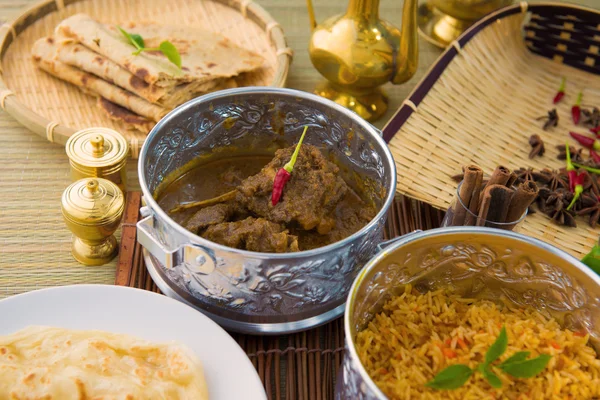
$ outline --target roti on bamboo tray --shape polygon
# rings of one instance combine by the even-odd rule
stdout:
[[[198,81],[194,89],[206,88],[210,91],[233,86],[267,86],[284,87],[293,53],[287,46],[282,28],[262,7],[249,0],[135,0],[129,1],[107,0],[47,0],[29,9],[12,22],[0,27],[0,106],[26,127],[54,142],[64,145],[71,134],[80,129],[98,126],[112,128],[122,133],[130,143],[131,154],[135,159],[148,131],[155,123],[146,124],[127,115],[118,122],[114,120],[122,112],[106,102],[106,98],[87,95],[72,83],[90,84],[87,79],[91,76],[93,90],[98,89],[132,103],[138,109],[159,117],[170,109],[131,95],[117,79],[94,79],[99,73],[109,71],[107,64],[95,65],[92,75],[84,75],[80,69],[70,67],[79,62],[84,63],[86,55],[91,60],[106,48],[92,49],[94,42],[78,48],[62,56],[72,58],[74,64],[61,63],[58,69],[48,46],[34,46],[35,41],[58,34],[54,30],[62,21],[77,14],[86,14],[99,24],[105,24],[114,30],[118,26],[133,27],[131,33],[145,24],[161,24],[145,31],[160,32],[169,29],[167,33],[196,44],[190,57],[201,54],[206,46],[216,48],[215,42],[222,38],[226,48],[232,42],[239,54],[245,52],[256,54],[261,66],[215,85]],[[85,33],[90,27],[89,21],[83,19],[70,25]],[[116,78],[138,73],[128,71],[115,63],[112,68],[119,73]],[[174,96],[183,93],[193,85],[173,85]],[[53,69],[71,84],[60,80],[39,68]],[[225,70],[240,61],[221,62],[218,67]],[[144,52],[140,57],[154,57],[163,56],[156,52]],[[181,71],[185,75],[185,48],[180,52],[184,61]],[[40,65],[38,54],[46,57],[47,65]],[[138,86],[132,81],[126,89],[133,90]],[[76,29],[70,39],[79,40]],[[37,51],[34,65],[32,51]],[[209,68],[215,64],[204,62]],[[137,129],[124,129],[125,125]],[[106,114],[113,111],[112,118]],[[186,38],[188,28],[190,37]]]
[[[398,174],[397,191],[441,209],[447,209],[456,192],[457,185],[451,177],[460,173],[463,165],[474,163],[490,174],[498,164],[513,169],[532,167],[537,170],[545,168],[558,169],[565,166],[565,161],[559,160],[557,146],[566,143],[581,148],[568,134],[573,131],[593,137],[588,128],[572,123],[571,110],[579,91],[583,89],[583,104],[600,107],[600,36],[599,32],[600,12],[572,5],[552,3],[530,4],[523,2],[497,11],[475,24],[444,52],[382,131],[395,158]],[[597,241],[600,230],[591,228],[586,217],[576,217],[577,228],[558,226],[547,216],[539,212],[527,217],[520,232],[553,244],[578,257],[586,254]],[[545,144],[546,153],[541,157],[529,158],[529,137],[537,133]],[[554,108],[558,109],[559,125],[546,131],[542,129],[543,121],[535,120]],[[561,102],[554,106],[553,101],[562,77],[566,78],[566,94]]]

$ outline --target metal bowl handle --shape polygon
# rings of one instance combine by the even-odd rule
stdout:
[[[154,226],[154,219],[153,215],[149,215],[137,223],[137,241],[166,268],[169,269],[181,264],[184,264],[194,272],[202,274],[209,274],[213,272],[215,268],[215,261],[202,247],[194,245],[187,245],[173,249],[168,249],[156,236]]]

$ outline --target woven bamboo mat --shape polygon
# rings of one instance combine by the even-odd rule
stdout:
[[[344,339],[343,318],[339,318],[323,326],[296,334],[271,337],[266,337],[238,334],[232,334],[251,360],[264,385],[269,399],[304,400],[320,400],[333,399],[335,381],[344,351]],[[152,280],[145,267],[141,247],[136,241],[135,224],[139,218],[140,192],[128,192],[125,211],[119,261],[114,284],[134,287],[161,293]],[[397,196],[390,210],[384,232],[385,239],[390,239],[419,229],[424,230],[439,227],[444,213],[424,203],[413,201],[403,196]]]
[[[499,163],[515,170],[520,167],[547,168],[557,169],[564,166],[564,162],[557,159],[558,152],[555,146],[569,142],[580,147],[568,134],[569,130],[584,133],[588,130],[572,123],[570,110],[580,90],[584,91],[583,104],[600,106],[600,78],[595,75],[536,56],[526,49],[521,30],[525,14],[516,14],[489,25],[471,39],[451,62],[417,108],[389,143],[398,169],[398,192],[446,210],[456,190],[456,183],[449,177],[461,172],[461,167],[471,162],[478,164],[490,174]],[[585,218],[577,218],[578,228],[561,228],[544,215],[539,213],[527,217],[521,233],[539,238],[557,246],[579,258],[588,252],[597,240],[600,230],[590,228]],[[543,157],[529,160],[528,137],[538,133],[545,143],[546,153]],[[541,127],[543,122],[535,120],[554,107],[558,110],[560,121],[557,127],[544,132]],[[552,101],[563,76],[567,78],[566,97],[555,107]]]

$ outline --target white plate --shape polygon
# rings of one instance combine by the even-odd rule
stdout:
[[[211,400],[230,400],[234,399],[257,400],[267,399],[257,372],[246,355],[236,342],[222,328],[205,316],[186,305],[162,295],[138,289],[108,285],[74,285],[38,290],[0,300],[0,335],[9,334],[31,325],[43,325],[74,329],[95,329],[126,334],[157,342],[177,341],[195,351],[203,364]]]

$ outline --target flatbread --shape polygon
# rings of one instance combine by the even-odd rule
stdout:
[[[259,55],[235,45],[228,39],[216,33],[184,26],[168,26],[151,23],[140,23],[132,22],[123,24],[123,28],[129,32],[141,35],[147,48],[156,48],[164,40],[170,41],[178,50],[181,56],[182,64],[181,70],[171,62],[160,52],[143,52],[138,55],[133,55],[134,48],[118,30],[116,26],[101,24],[85,14],[77,14],[62,21],[56,28],[57,35],[75,40],[92,50],[108,58],[150,84],[162,87],[173,87],[185,82],[201,81],[205,82],[218,78],[228,78],[257,69],[265,62]]]
[[[156,103],[166,108],[173,108],[193,98],[211,91],[221,90],[234,84],[234,79],[218,78],[205,82],[196,82],[184,83],[173,88],[160,87],[155,85],[151,85],[109,59],[70,39],[55,38],[57,42],[57,51],[56,60],[95,75],[124,89],[152,103]]]
[[[126,335],[99,331],[82,331],[48,327],[29,327],[10,335],[0,337],[0,399],[53,399],[68,400],[83,399],[110,400],[140,399],[205,400],[209,398],[202,365],[193,352],[174,343],[157,344]]]
[[[140,116],[102,97],[98,97],[97,105],[105,114],[109,118],[121,124],[126,129],[133,129],[147,134],[154,126],[155,122]]]
[[[56,77],[75,85],[86,93],[102,97],[129,110],[138,115],[157,122],[168,113],[168,110],[158,105],[149,102],[131,93],[120,88],[113,84],[81,70],[56,60],[57,49],[56,42],[53,38],[42,38],[35,42],[32,51],[34,62],[42,69]]]

